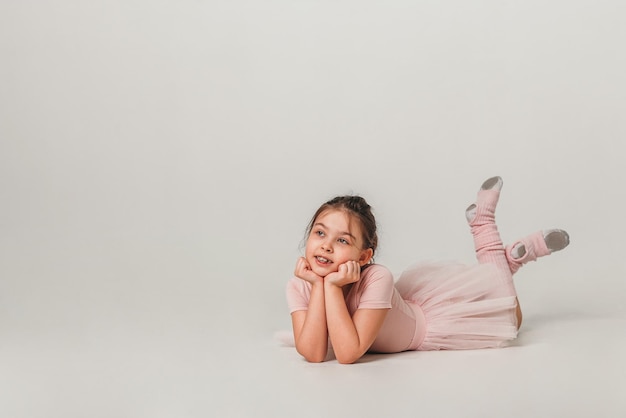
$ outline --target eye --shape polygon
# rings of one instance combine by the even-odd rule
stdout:
[[[347,244],[345,245],[349,244],[349,241],[344,238],[341,238],[337,240],[342,244]]]
[[[322,236],[324,236],[324,232],[320,230],[316,230],[315,232],[314,230],[314,234],[321,237]]]

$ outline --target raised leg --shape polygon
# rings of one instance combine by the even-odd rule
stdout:
[[[506,296],[517,296],[508,259],[495,221],[495,212],[503,182],[500,177],[492,177],[483,183],[477,195],[476,203],[469,206],[466,211],[466,217],[470,226],[474,241],[477,259],[479,263],[484,264],[489,263],[494,265],[498,268],[502,282],[499,290]],[[521,311],[518,304],[517,314],[518,328],[521,323]]]
[[[478,192],[476,203],[469,206],[466,211],[466,215],[474,239],[477,261],[482,264],[489,263],[496,265],[510,284],[511,295],[516,295],[512,282],[512,275],[501,238],[495,220],[495,211],[499,198],[502,182],[501,177],[494,177],[485,181]]]

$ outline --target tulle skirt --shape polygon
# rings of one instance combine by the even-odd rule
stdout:
[[[424,339],[416,350],[472,349],[501,347],[517,337],[516,296],[511,291],[512,286],[505,282],[511,278],[505,276],[492,264],[465,265],[457,263],[427,262],[414,265],[403,272],[395,284],[403,299],[420,307],[426,320],[426,331]]]

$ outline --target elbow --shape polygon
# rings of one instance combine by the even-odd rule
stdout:
[[[304,356],[305,360],[310,363],[320,363],[324,361],[325,360],[325,356]]]
[[[326,359],[327,353],[326,351],[319,351],[305,350],[301,349],[297,346],[296,348],[298,352],[307,362],[312,363],[320,363],[324,361]]]
[[[308,363],[319,363],[323,362],[326,358],[326,353],[300,353]]]
[[[352,364],[359,360],[361,356],[352,354],[353,355],[337,355],[337,352],[336,354],[336,358],[339,364]]]
[[[320,363],[325,361],[327,357],[327,353],[306,353],[300,352],[300,353],[308,363]],[[343,364],[353,364],[359,360],[360,356],[348,355],[350,356],[342,355],[337,355],[335,352],[335,356],[338,363]]]

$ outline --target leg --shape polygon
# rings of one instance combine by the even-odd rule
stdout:
[[[506,281],[511,283],[510,295],[515,295],[514,287],[512,287],[512,275],[499,232],[495,220],[495,211],[498,201],[502,185],[502,181],[500,177],[494,177],[485,181],[478,193],[476,203],[469,206],[466,211],[466,215],[474,239],[477,261],[482,264],[489,263],[494,264],[501,272]]]
[[[502,184],[502,179],[499,177],[494,177],[485,181],[478,193],[476,203],[469,206],[466,211],[466,216],[469,223],[474,240],[478,262],[482,264],[489,263],[494,265],[498,268],[502,282],[502,286],[498,289],[504,296],[517,296],[513,281],[512,274],[506,255],[504,246],[500,237],[497,226],[495,223],[495,211],[499,197]],[[517,320],[518,328],[521,323],[521,312],[518,301],[517,308]]]

